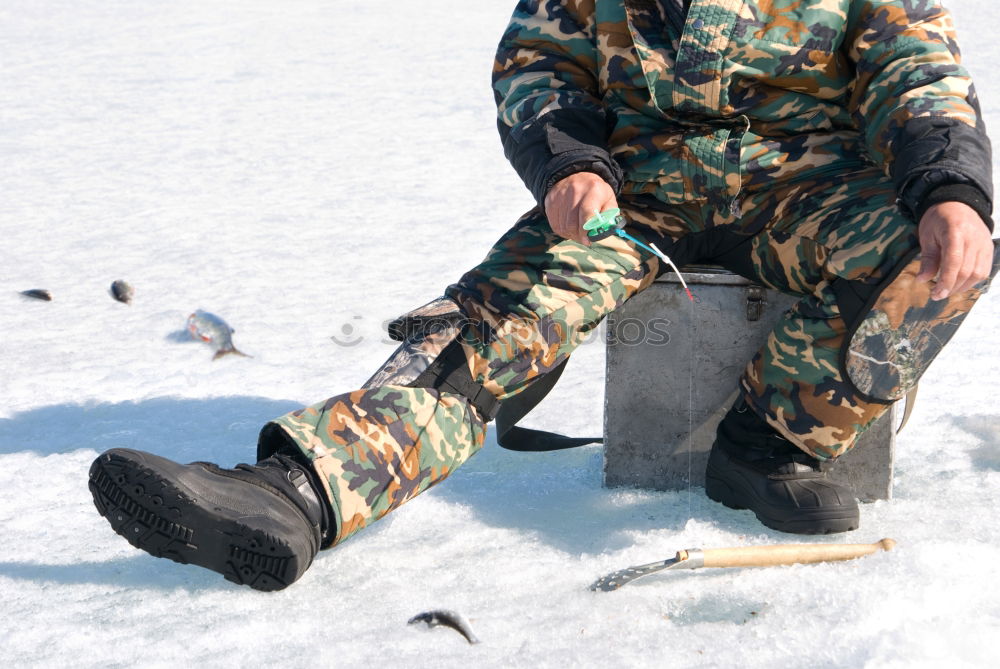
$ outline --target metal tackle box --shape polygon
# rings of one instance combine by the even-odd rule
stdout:
[[[717,424],[736,398],[738,378],[781,314],[794,304],[796,298],[762,287],[723,269],[710,266],[690,266],[681,269],[697,300],[690,302],[675,273],[665,274],[609,317],[607,332],[607,366],[604,423],[604,482],[606,486],[633,486],[664,490],[704,486],[704,472]],[[828,476],[851,487],[863,502],[891,497],[895,414],[894,406],[861,436],[854,449],[840,458]]]

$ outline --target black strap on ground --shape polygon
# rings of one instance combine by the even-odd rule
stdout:
[[[519,427],[515,425],[536,406],[549,392],[555,385],[566,365],[568,358],[550,372],[544,375],[520,393],[503,401],[496,416],[497,441],[500,446],[509,450],[528,452],[551,451],[577,447],[594,443],[601,443],[603,438],[570,437],[555,433]]]

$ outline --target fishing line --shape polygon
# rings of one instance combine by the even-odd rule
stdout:
[[[693,455],[692,451],[693,441],[693,382],[694,370],[697,365],[695,358],[694,335],[695,317],[693,296],[689,303],[689,312],[690,334],[688,338],[689,342],[689,359],[691,367],[688,376],[688,433],[687,437],[688,481],[687,499],[688,505],[688,519],[692,519],[692,469]],[[687,291],[687,287],[678,269],[677,274]],[[691,295],[689,289],[688,291],[689,298]]]
[[[695,320],[694,305],[696,301],[679,268],[669,256],[661,251],[653,242],[647,245],[624,230],[627,221],[618,208],[612,208],[602,212],[595,211],[594,216],[587,221],[583,227],[591,241],[595,241],[616,235],[630,241],[653,254],[668,264],[676,274],[689,300],[690,319],[689,356],[691,367],[688,374],[688,411],[687,457],[688,479],[687,491],[688,517],[692,516],[693,424],[693,374],[696,363],[694,356],[694,331]]]

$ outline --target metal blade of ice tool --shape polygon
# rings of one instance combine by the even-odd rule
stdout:
[[[895,540],[885,538],[873,544],[790,544],[712,549],[690,549],[679,551],[675,557],[662,561],[631,567],[611,573],[599,579],[590,586],[591,591],[613,591],[641,577],[664,570],[681,569],[695,569],[703,567],[760,567],[848,560],[865,556],[881,550],[888,551],[895,547]]]

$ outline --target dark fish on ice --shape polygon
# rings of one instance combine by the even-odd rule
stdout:
[[[30,289],[19,292],[21,295],[28,298],[46,301],[52,301],[52,295],[50,291],[43,289]]]
[[[212,359],[216,359],[230,353],[246,357],[251,357],[235,348],[232,339],[232,335],[235,331],[220,316],[201,310],[197,310],[188,317],[187,324],[187,330],[193,338],[206,342],[217,350]]]
[[[430,628],[441,626],[449,627],[457,631],[464,636],[470,644],[476,644],[480,642],[473,632],[470,625],[461,614],[451,610],[430,610],[432,611],[422,612],[411,618],[407,623],[411,625],[423,622]]]
[[[134,289],[130,284],[123,280],[116,280],[111,284],[110,293],[115,300],[127,304],[131,303],[134,293]]]

